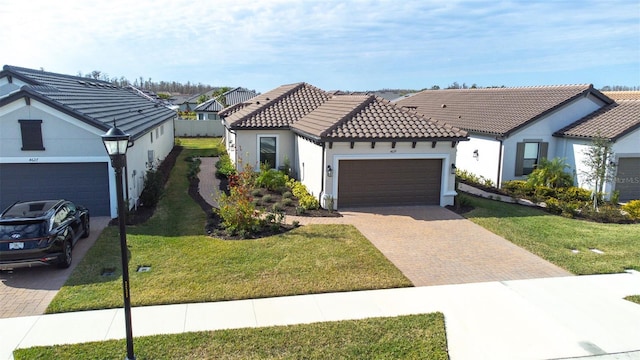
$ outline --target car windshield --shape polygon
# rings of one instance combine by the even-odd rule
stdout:
[[[0,223],[0,240],[14,240],[34,238],[45,237],[47,230],[47,221],[36,221],[38,222],[4,223]]]

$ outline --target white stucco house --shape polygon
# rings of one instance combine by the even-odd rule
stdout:
[[[174,144],[173,118],[177,115],[174,111],[131,90],[117,87],[103,81],[5,65],[0,73],[0,207],[4,208],[18,200],[29,200],[65,198],[88,207],[92,215],[117,217],[117,203],[114,172],[103,144],[101,136],[116,122],[118,127],[130,135],[133,145],[127,152],[127,166],[124,171],[125,193],[131,207],[135,204],[143,188],[143,182],[147,169],[156,165],[168,155]]]
[[[256,91],[240,87],[236,87],[227,91],[220,95],[210,99],[202,103],[195,107],[196,119],[199,121],[207,121],[207,130],[200,133],[218,137],[224,135],[224,127],[218,114],[222,109],[248,100],[258,95]],[[202,126],[198,122],[191,125],[194,126]]]
[[[256,170],[263,162],[276,169],[288,164],[293,175],[306,186],[313,195],[317,197],[324,208],[331,206],[335,209],[360,206],[381,205],[405,205],[426,204],[443,206],[452,205],[455,192],[456,149],[459,143],[467,140],[466,132],[395,105],[384,99],[370,95],[339,95],[327,92],[305,83],[296,83],[280,87],[222,111],[227,150],[236,165],[251,164]]]
[[[633,105],[617,103],[590,85],[561,85],[532,87],[440,90],[426,90],[398,101],[397,105],[420,112],[425,115],[467,131],[470,141],[458,145],[457,167],[490,180],[497,186],[508,180],[525,179],[533,170],[541,158],[565,158],[577,186],[589,187],[580,176],[584,148],[599,132],[614,142],[613,150],[621,160],[618,170],[626,174],[624,178],[640,178],[638,151],[640,133],[637,114],[626,112]],[[613,182],[607,186],[607,192],[619,189],[622,199],[636,198],[637,194],[622,182]],[[599,111],[604,112],[595,118],[589,117]]]
[[[610,194],[614,191],[619,191],[620,201],[640,199],[640,96],[638,99],[628,100],[615,100],[615,102],[554,133],[558,140],[560,152],[573,167],[579,186],[588,187],[583,174],[589,170],[584,164],[585,153],[594,138],[599,137],[612,141],[612,148],[614,155],[615,172],[612,182],[607,183],[604,189],[605,193]]]

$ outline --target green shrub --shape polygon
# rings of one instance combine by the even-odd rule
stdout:
[[[562,206],[560,201],[554,198],[550,198],[545,201],[546,205],[546,210],[554,214],[561,214],[563,210],[562,211]]]
[[[564,171],[570,165],[567,165],[564,159],[558,158],[553,158],[551,161],[543,157],[532,173],[528,175],[527,182],[532,187],[544,186],[553,188],[573,186],[573,179],[572,175]]]
[[[163,180],[162,175],[157,169],[153,168],[147,171],[144,177],[144,187],[142,192],[140,196],[140,200],[143,205],[149,207],[155,207],[158,203],[164,191],[164,184]]]
[[[536,186],[534,192],[534,198],[538,201],[544,201],[550,198],[555,198],[556,196],[556,190],[550,187],[544,186]]]
[[[561,216],[569,218],[573,218],[579,213],[580,205],[576,203],[572,202],[566,202],[562,201],[563,202],[560,202],[561,211],[562,209]]]
[[[286,191],[282,193],[282,197],[285,199],[290,199],[294,196],[293,195],[291,191]]]
[[[533,195],[533,189],[526,181],[520,180],[513,180],[511,181],[507,181],[502,184],[502,189],[506,191],[510,196],[515,197],[521,198],[526,197]]]
[[[581,215],[589,219],[597,222],[608,223],[622,223],[630,221],[630,216],[626,215],[622,213],[620,208],[610,205],[600,205],[597,210],[592,207],[586,207],[582,209]]]
[[[262,165],[261,170],[256,179],[256,185],[260,187],[266,188],[270,190],[275,191],[285,186],[287,181],[286,176],[283,172],[273,169],[269,169]]]
[[[266,194],[262,197],[262,201],[265,203],[269,203],[273,201],[272,195],[270,194]]]
[[[281,203],[274,203],[272,206],[272,211],[275,212],[282,212],[284,208],[284,205]]]
[[[231,176],[236,174],[237,172],[235,167],[231,161],[230,156],[226,153],[220,155],[219,160],[215,163],[216,171],[216,176],[220,178],[227,178]]]
[[[188,166],[187,175],[188,179],[193,179],[197,177],[199,172],[200,172],[201,159],[197,158],[193,159],[194,158],[187,158],[186,161],[189,162]]]
[[[622,210],[623,210],[630,215],[629,216],[633,219],[640,219],[640,200],[632,200],[622,206]]]
[[[556,191],[558,199],[563,201],[570,202],[587,202],[591,200],[591,191],[589,190],[573,186],[572,187],[558,188]]]
[[[259,189],[254,189],[251,191],[251,195],[255,197],[262,197],[263,195],[262,196],[262,191]]]
[[[288,207],[293,205],[293,200],[290,198],[283,198],[281,202],[284,206]]]
[[[314,210],[319,208],[319,202],[316,198],[309,194],[307,194],[300,198],[299,199],[299,204],[306,210]]]

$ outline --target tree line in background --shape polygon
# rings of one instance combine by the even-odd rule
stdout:
[[[109,82],[118,87],[125,87],[130,85],[134,87],[151,91],[157,93],[186,94],[199,94],[207,92],[211,90],[220,88],[200,83],[195,84],[188,81],[187,83],[182,83],[174,81],[163,81],[155,82],[150,78],[145,80],[142,76],[131,81],[123,76],[119,77],[110,77],[108,74],[98,70],[95,70],[87,74],[78,73],[78,76],[100,80]]]
[[[138,88],[152,91],[156,93],[160,93],[164,92],[174,94],[201,94],[211,90],[221,88],[201,83],[196,84],[189,82],[185,84],[174,81],[169,82],[165,81],[154,82],[151,78],[145,79],[141,76],[131,81],[122,76],[120,77],[110,77],[108,74],[98,70],[95,70],[87,74],[78,73],[78,76],[96,79],[109,82],[116,86],[125,87],[130,85]],[[438,85],[434,85],[429,88],[424,88],[419,90],[411,89],[381,89],[375,91],[388,92],[397,92],[402,95],[427,90],[454,89],[498,88],[505,88],[505,85],[497,86],[487,86],[485,87],[479,86],[475,83],[468,85],[465,83],[454,82],[443,89]],[[607,85],[598,90],[605,91],[640,91],[640,86],[629,86],[615,85],[611,86]]]

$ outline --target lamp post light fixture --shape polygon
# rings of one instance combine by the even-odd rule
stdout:
[[[117,199],[118,217],[120,240],[122,266],[124,306],[127,349],[127,355],[126,360],[135,360],[131,320],[131,309],[129,280],[128,261],[128,252],[126,240],[126,232],[125,207],[122,174],[123,174],[123,169],[126,165],[126,152],[129,145],[130,135],[117,128],[114,120],[114,125],[102,137],[105,148],[111,160],[111,164],[115,172],[116,181]]]

